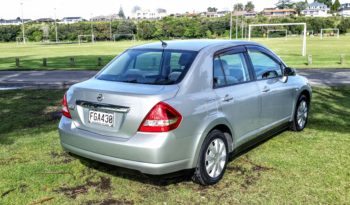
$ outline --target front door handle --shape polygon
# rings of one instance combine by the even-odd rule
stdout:
[[[264,86],[264,89],[263,87],[262,92],[264,92],[265,93],[270,91],[270,88],[268,86]]]
[[[234,100],[235,99],[231,96],[227,94],[228,95],[225,95],[224,99],[223,97],[223,102],[229,102]]]

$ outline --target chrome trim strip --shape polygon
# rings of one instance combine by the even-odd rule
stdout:
[[[115,105],[105,104],[89,102],[87,101],[77,100],[75,104],[86,108],[97,108],[101,110],[116,112],[123,113],[128,113],[130,110],[130,108],[128,107],[119,106]]]

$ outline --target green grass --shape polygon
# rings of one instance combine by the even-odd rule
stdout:
[[[188,177],[179,177],[168,180],[147,177],[128,170],[111,166],[63,153],[59,141],[57,130],[57,112],[60,108],[59,104],[64,91],[58,90],[42,91],[4,91],[0,93],[0,204],[28,204],[48,200],[46,204],[85,204],[118,203],[131,204],[135,203],[158,204],[190,204],[195,203],[226,204],[350,204],[350,87],[344,88],[318,88],[314,90],[310,123],[306,130],[300,133],[296,133],[288,131],[282,133],[236,158],[230,163],[222,181],[213,187],[202,187],[191,182]]]
[[[99,42],[95,44],[86,43],[81,45],[75,44],[45,45],[38,43],[29,43],[25,45],[13,43],[0,43],[0,70],[15,69],[13,70],[25,69],[46,70],[50,69],[75,70],[94,70],[102,68],[97,65],[97,58],[101,56],[104,65],[114,57],[130,47],[141,44],[147,43],[150,41],[144,41],[130,42],[124,41],[122,42]],[[268,40],[260,38],[253,39],[269,47],[285,60],[286,63],[293,67],[300,68],[350,68],[350,43],[350,36],[341,36],[340,40],[334,37],[321,40],[317,37],[312,38],[308,38],[307,53],[313,55],[313,65],[307,66],[307,57],[301,57],[302,39],[296,37],[285,40],[281,38]],[[71,66],[69,62],[70,57],[76,58],[76,66]],[[340,55],[345,53],[345,64],[340,65]],[[16,69],[15,60],[16,56],[20,58],[20,67]],[[42,64],[42,58],[48,58],[48,66],[44,67]]]

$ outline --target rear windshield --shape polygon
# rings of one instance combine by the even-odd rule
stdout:
[[[123,53],[114,60],[104,69],[98,74],[97,79],[111,81],[133,83],[145,84],[168,85],[175,84],[181,81],[190,67],[198,52],[191,51],[169,50],[162,50],[150,49],[148,50],[132,49]]]

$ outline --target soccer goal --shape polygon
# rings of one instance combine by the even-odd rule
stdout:
[[[336,36],[338,39],[340,35],[340,33],[339,29],[334,29],[330,28],[328,29],[321,29],[321,34],[320,36],[322,40],[325,36]]]
[[[281,35],[281,34],[285,36],[282,36],[283,37],[287,40],[288,36],[288,30],[286,29],[270,29],[266,31],[268,32],[267,33],[266,38],[268,39],[272,38],[277,35],[277,37],[281,37]],[[270,33],[272,33],[275,35],[270,35]]]
[[[79,45],[83,43],[89,43],[87,42],[95,43],[95,36],[93,35],[78,35],[78,39]]]
[[[248,34],[248,40],[250,41],[251,39],[252,29],[256,27],[275,27],[292,26],[303,26],[303,34],[302,51],[302,56],[306,56],[306,47],[307,45],[306,41],[307,27],[306,23],[279,23],[277,24],[251,24],[249,25]]]
[[[26,44],[24,43],[28,42],[28,38],[26,37],[22,38],[24,37],[16,37],[16,41],[17,45],[22,44],[20,43]]]
[[[134,34],[113,34],[113,40],[114,42],[124,40],[128,40],[135,41],[136,39],[136,35]]]

